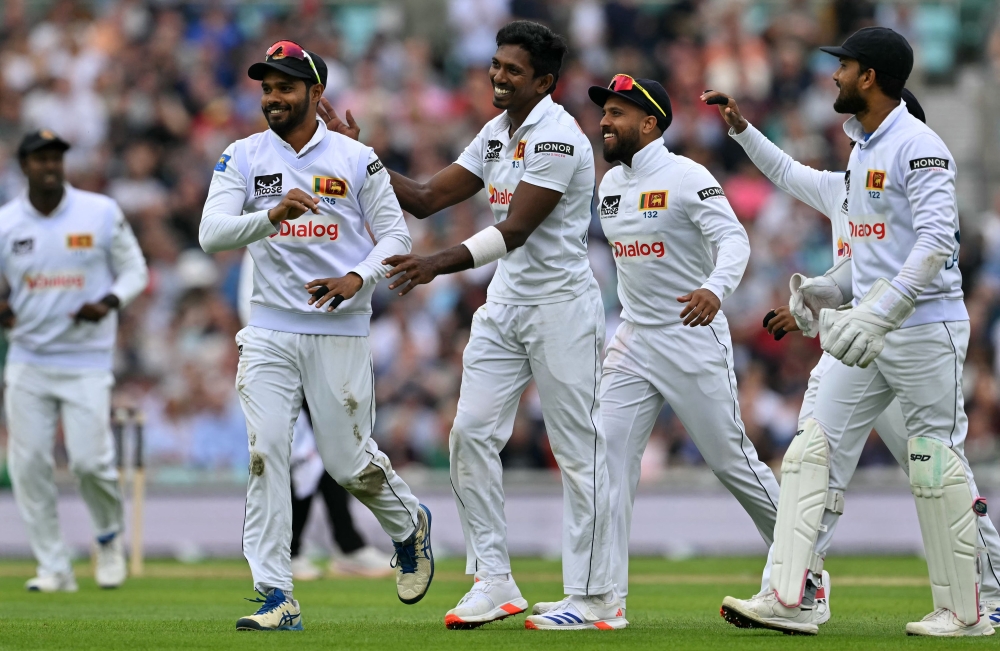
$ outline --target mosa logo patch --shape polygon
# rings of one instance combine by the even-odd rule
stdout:
[[[85,286],[85,277],[83,273],[75,272],[55,272],[48,274],[43,273],[31,274],[24,274],[23,279],[25,285],[29,291],[59,290],[83,290]]]
[[[725,193],[721,187],[711,187],[698,191],[699,199],[703,201],[709,198],[716,197],[725,197]]]
[[[513,159],[516,160],[523,160],[525,152],[527,142],[526,140],[522,140],[518,142]]]
[[[667,208],[668,191],[663,190],[659,191],[651,191],[641,193],[639,201],[639,210],[656,209],[663,209]]]
[[[321,196],[330,197],[341,198],[346,196],[348,188],[346,180],[340,178],[320,176],[313,176],[313,192]]]
[[[93,248],[94,240],[92,234],[86,233],[79,234],[68,234],[66,237],[66,245],[68,249],[88,249]]]
[[[505,188],[497,188],[490,184],[488,186],[489,198],[489,202],[491,205],[496,204],[496,205],[505,206],[509,205],[514,194]]]
[[[868,170],[866,176],[866,190],[883,190],[885,186],[886,176],[886,172],[881,170]]]
[[[259,197],[280,195],[282,192],[282,173],[257,176],[254,179],[254,196]]]
[[[501,154],[503,147],[503,143],[498,140],[488,140],[486,147],[486,152],[484,158],[484,162],[495,162],[500,160]]]
[[[613,195],[611,196],[605,196],[602,200],[599,210],[599,215],[601,219],[614,217],[618,214],[620,205],[621,197],[620,195]]]

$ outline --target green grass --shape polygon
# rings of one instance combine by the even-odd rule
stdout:
[[[147,564],[147,578],[129,580],[123,588],[109,592],[97,589],[84,564],[77,568],[81,591],[75,594],[36,594],[23,591],[23,582],[33,573],[31,563],[0,561],[0,649],[241,649],[295,649],[416,651],[474,649],[616,650],[709,649],[716,651],[795,649],[838,649],[951,648],[997,644],[997,638],[960,640],[906,638],[904,625],[931,611],[925,564],[917,558],[883,558],[831,558],[826,566],[833,576],[832,605],[834,616],[816,638],[788,637],[768,631],[739,630],[726,624],[717,613],[724,595],[748,596],[757,590],[761,560],[737,558],[684,560],[636,559],[632,565],[633,582],[628,601],[629,628],[622,631],[541,632],[524,630],[522,615],[472,631],[447,631],[442,618],[470,586],[470,579],[462,574],[463,564],[453,560],[439,562],[433,586],[423,602],[408,607],[397,601],[392,580],[328,580],[298,584],[295,593],[303,608],[305,631],[298,633],[239,633],[234,630],[235,619],[255,609],[241,597],[253,596],[246,564],[239,560],[186,565],[166,561]],[[519,585],[528,602],[557,599],[562,594],[559,563],[521,558],[513,565]]]

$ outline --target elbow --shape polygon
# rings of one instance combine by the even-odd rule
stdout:
[[[530,234],[530,231],[516,230],[504,232],[504,239],[507,250],[509,252],[521,247],[525,244]]]
[[[224,250],[221,244],[205,226],[204,220],[199,230],[199,243],[204,252],[211,254],[217,253]]]

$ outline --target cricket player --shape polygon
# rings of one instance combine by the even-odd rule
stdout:
[[[831,219],[833,238],[833,258],[836,264],[825,276],[800,283],[799,294],[809,295],[821,289],[835,294],[834,300],[848,302],[851,297],[850,248],[852,225],[842,207],[847,197],[847,174],[843,172],[821,172],[798,163],[768,140],[765,136],[742,117],[735,100],[726,97],[729,101],[719,107],[720,113],[730,126],[730,135],[742,145],[753,163],[778,187]],[[993,558],[1000,559],[1000,538],[991,519],[986,517],[977,519],[980,541],[987,550],[982,565],[981,598],[983,612],[995,627],[1000,621],[1000,586]],[[874,427],[904,471],[908,473],[907,437],[903,415],[897,398],[875,420]],[[815,316],[799,298],[796,302],[794,316],[787,305],[774,311],[766,326],[778,340],[787,332],[803,330],[810,336],[816,336],[818,329]],[[811,373],[799,417],[799,429],[803,429],[807,420],[812,417],[820,379],[829,368],[839,362],[826,352]],[[745,620],[740,611],[740,601],[729,598],[723,605],[722,614],[736,625],[756,626],[752,611]],[[866,439],[860,437],[852,450],[842,449],[848,480],[853,473]],[[926,122],[924,113],[915,96],[904,87],[901,96],[908,112],[922,122]],[[831,539],[840,514],[835,508],[826,514],[827,530],[819,533],[817,548],[827,548],[824,539]],[[809,596],[818,577],[810,575],[807,580],[805,602]],[[830,589],[828,577],[823,584],[827,597]],[[719,97],[721,93],[709,92],[703,98]],[[800,329],[795,318],[803,322]],[[838,498],[837,503],[842,506],[843,500]]]
[[[37,576],[26,583],[28,591],[77,591],[69,553],[59,533],[53,453],[57,424],[61,420],[71,470],[77,478],[96,533],[95,581],[102,588],[116,588],[126,580],[122,507],[110,420],[113,358],[118,321],[116,311],[136,298],[147,286],[148,272],[139,246],[119,206],[106,196],[76,189],[64,182],[63,155],[71,146],[48,129],[27,134],[18,147],[19,164],[27,179],[28,192],[0,208],[0,270],[10,289],[9,302],[0,305],[0,325],[10,329],[4,395],[9,435],[9,468],[15,497],[38,565]]]
[[[557,630],[622,628],[628,626],[613,588],[606,444],[601,425],[598,391],[605,326],[599,290],[587,259],[587,236],[595,183],[592,148],[572,116],[551,99],[567,47],[563,38],[537,23],[517,20],[500,29],[490,71],[494,105],[505,111],[486,125],[456,161],[423,184],[394,173],[391,181],[403,208],[420,219],[473,196],[485,186],[496,223],[457,246],[431,256],[395,256],[387,259],[394,287],[402,294],[441,275],[500,261],[485,303],[475,314],[469,342],[463,355],[463,376],[456,419],[450,436],[451,479],[467,545],[467,573],[476,575],[474,586],[444,618],[447,628],[472,628],[525,611],[527,604],[513,580],[507,547],[500,451],[510,437],[520,396],[532,378],[537,384],[550,443],[564,480],[563,567],[565,599],[526,620],[526,628]],[[330,124],[357,134],[352,119],[344,126],[330,110]]]
[[[267,50],[265,60],[249,67],[248,77],[262,82],[261,107],[270,129],[229,145],[216,165],[200,228],[200,243],[207,253],[249,247],[255,267],[249,324],[235,338],[241,355],[235,383],[246,418],[251,457],[243,545],[262,604],[255,614],[238,619],[237,630],[302,630],[299,602],[294,599],[289,545],[292,530],[289,466],[293,426],[305,399],[311,407],[317,446],[328,472],[372,511],[396,546],[397,594],[403,603],[416,603],[425,595],[434,573],[430,539],[431,517],[370,438],[375,414],[369,332],[372,291],[386,270],[380,260],[409,251],[410,237],[384,168],[371,149],[330,131],[316,118],[316,107],[325,86],[327,67],[321,58],[291,41],[278,41]]]
[[[613,574],[623,601],[628,592],[628,542],[641,459],[655,421],[665,401],[670,404],[711,469],[746,509],[768,547],[772,541],[779,489],[771,470],[759,458],[740,417],[730,331],[720,303],[736,289],[751,255],[748,237],[732,210],[719,183],[703,166],[667,150],[661,137],[672,121],[669,96],[659,82],[618,74],[606,87],[591,86],[588,96],[601,108],[604,160],[622,163],[606,174],[599,189],[599,214],[604,232],[612,248],[618,272],[618,290],[623,320],[609,345],[602,375],[600,405],[608,443],[608,464],[614,519]]]
[[[844,207],[851,230],[851,308],[837,310],[838,292],[815,291],[801,301],[819,313],[819,335],[824,350],[843,363],[831,365],[819,380],[813,412],[790,446],[783,463],[782,492],[775,532],[774,563],[769,590],[746,601],[727,599],[726,605],[757,625],[789,632],[815,634],[818,628],[801,608],[809,572],[819,572],[827,548],[817,544],[818,534],[836,519],[829,514],[842,510],[842,495],[857,459],[851,453],[868,435],[877,417],[898,397],[905,424],[910,484],[915,498],[932,587],[934,611],[906,627],[908,635],[977,636],[993,634],[994,629],[980,613],[981,539],[976,519],[986,516],[986,502],[980,498],[962,448],[967,429],[960,379],[970,332],[958,265],[959,230],[953,158],[935,132],[907,112],[900,95],[913,64],[912,50],[904,38],[888,28],[860,29],[841,46],[821,49],[840,58],[840,66],[833,76],[840,90],[834,109],[851,115],[844,130],[855,144],[848,163],[849,185]]]

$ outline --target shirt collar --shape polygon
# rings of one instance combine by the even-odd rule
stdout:
[[[532,125],[540,121],[541,119],[554,104],[551,95],[545,95],[530,112],[522,124],[517,131],[519,132]],[[496,132],[494,133],[507,132],[511,126],[509,117],[506,110],[498,121]]]
[[[317,118],[318,127],[312,137],[300,151],[296,152],[291,145],[272,130],[268,130],[276,143],[297,158],[301,158],[307,154],[324,140],[328,132],[326,125],[318,116]]]
[[[854,115],[844,123],[844,130],[847,135],[862,148],[868,146],[889,129],[899,118],[903,114],[908,112],[905,101],[901,100],[899,105],[889,114],[872,134],[866,139],[864,130],[860,122]]]
[[[623,162],[622,167],[628,177],[634,175],[639,176],[644,174],[666,155],[668,152],[661,137],[648,144],[633,155],[631,167]]]
[[[53,211],[48,214],[44,214],[37,210],[30,200],[28,195],[28,191],[25,189],[21,196],[26,211],[30,216],[40,218],[52,218],[58,216],[65,210],[70,202],[71,194],[74,190],[68,183],[64,183],[64,193],[59,203]]]

